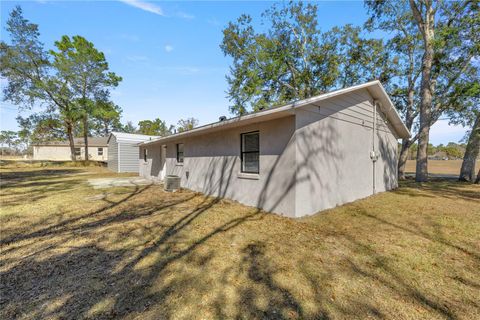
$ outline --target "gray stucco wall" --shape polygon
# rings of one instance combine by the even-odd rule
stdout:
[[[356,93],[352,93],[323,101],[316,106],[310,106],[296,110],[296,161],[297,167],[296,200],[295,215],[299,217],[315,213],[319,211],[369,196],[373,193],[373,165],[370,155],[373,144],[373,107],[371,95],[365,90]],[[376,164],[376,187],[377,193],[397,187],[397,141],[379,111],[377,118],[376,148],[379,158]]]
[[[166,174],[180,175],[183,187],[211,195],[228,198],[269,211],[292,217],[299,217],[316,213],[322,210],[369,196],[373,193],[373,165],[370,155],[373,145],[373,109],[372,98],[366,90],[339,96],[320,102],[316,105],[297,108],[294,115],[278,119],[197,136],[176,139],[166,144]],[[379,157],[375,165],[376,178],[375,182],[377,193],[397,187],[397,139],[379,108],[377,116],[377,128],[375,148]],[[240,174],[240,133],[260,131],[260,174],[256,176]],[[158,177],[161,171],[160,158],[161,144],[147,146],[147,162],[143,161],[143,155],[141,147],[139,151],[141,174],[146,177]],[[184,143],[184,164],[178,164],[176,158],[176,143]]]
[[[295,126],[295,118],[291,116],[283,118],[236,128],[206,135],[178,140],[166,145],[166,174],[173,174],[181,177],[183,187],[210,195],[229,198],[245,204],[261,208],[265,210],[293,217],[295,201],[294,197],[295,157],[295,147],[293,137]],[[240,133],[260,131],[260,175],[241,174],[240,169]],[[147,176],[155,176],[159,170],[153,164],[158,161],[160,150],[160,145],[152,145],[147,148],[147,158],[142,175]],[[184,143],[184,152],[185,160],[183,164],[176,163],[176,143]],[[140,150],[141,163],[143,155]]]

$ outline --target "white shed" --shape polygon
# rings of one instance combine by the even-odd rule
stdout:
[[[116,132],[111,132],[107,141],[109,150],[108,159],[108,169],[115,172],[139,172],[139,148],[137,144],[158,138],[157,136],[153,136]]]

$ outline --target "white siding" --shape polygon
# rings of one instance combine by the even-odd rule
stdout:
[[[115,172],[118,172],[118,147],[116,139],[116,137],[112,135],[110,138],[108,146],[109,151],[108,154],[108,169]]]
[[[126,143],[118,142],[119,150],[118,154],[120,159],[119,172],[139,172],[139,146],[135,143]]]

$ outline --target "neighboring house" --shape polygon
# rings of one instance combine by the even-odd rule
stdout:
[[[218,122],[140,144],[141,176],[158,178],[167,174],[181,176],[181,186],[210,195],[228,198],[269,211],[292,217],[300,217],[397,187],[397,140],[410,135],[379,81],[368,83],[324,94],[290,104]]]
[[[71,155],[70,145],[68,140],[63,140],[61,141],[51,141],[33,144],[33,159],[36,160],[63,161],[67,161],[72,160]],[[89,160],[98,161],[107,161],[108,157],[108,150],[107,137],[88,137],[88,144]],[[80,138],[74,138],[75,154],[75,158],[78,160],[85,160],[85,150],[84,137]]]
[[[112,132],[109,136],[107,142],[109,149],[108,167],[111,171],[118,172],[139,172],[139,149],[138,144],[147,141],[158,138],[157,136],[153,136],[116,132]]]

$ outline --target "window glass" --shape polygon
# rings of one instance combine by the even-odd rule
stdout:
[[[147,150],[145,147],[143,150],[143,154],[144,162],[147,162]]]
[[[247,173],[259,173],[259,132],[253,132],[251,133],[246,133],[241,135],[241,171]]]
[[[97,151],[98,156],[102,156],[103,154],[103,148],[99,148],[97,149],[98,153]]]
[[[179,163],[183,163],[184,161],[184,144],[182,143],[178,144],[177,145],[177,162]]]
[[[81,154],[81,148],[75,148],[75,156],[80,156]]]

